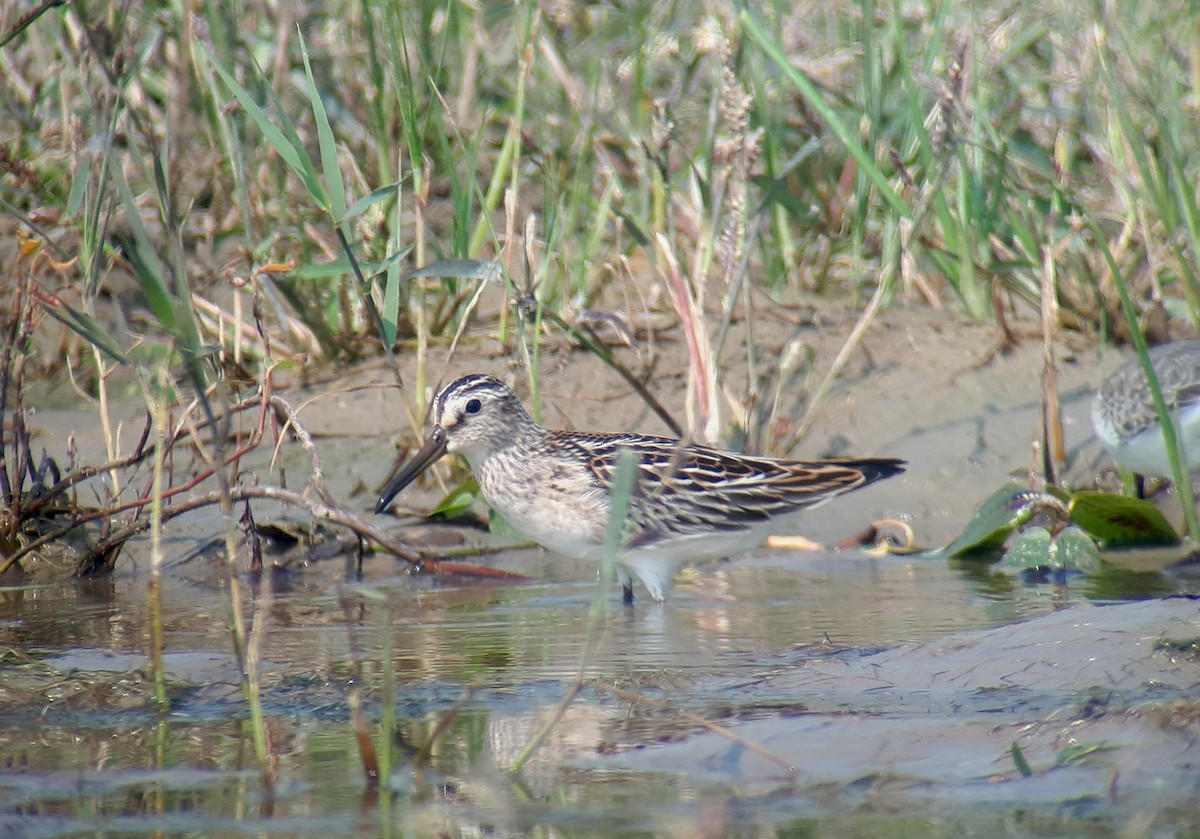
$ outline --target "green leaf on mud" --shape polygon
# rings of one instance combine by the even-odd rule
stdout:
[[[1070,500],[1071,517],[1074,522],[1107,548],[1164,546],[1178,544],[1179,537],[1158,508],[1148,501],[1118,494],[1087,491],[1075,493]]]
[[[431,518],[452,518],[462,514],[479,498],[480,492],[477,480],[473,476],[468,478],[448,493],[426,517]]]
[[[1024,756],[1019,744],[1014,741],[1011,746],[1010,753],[1018,771],[1023,777],[1029,777],[1033,775],[1033,771]]]
[[[986,558],[1002,546],[1012,532],[1033,514],[1028,500],[1031,494],[1021,484],[1010,482],[999,489],[985,502],[964,530],[946,549],[945,553],[951,558]]]
[[[1008,569],[1020,569],[1044,567],[1059,567],[1055,554],[1055,547],[1049,531],[1041,527],[1031,527],[1022,534],[1005,553],[1000,567]]]
[[[1066,747],[1059,752],[1056,758],[1056,764],[1063,765],[1082,762],[1086,758],[1094,754],[1104,751],[1111,751],[1116,748],[1102,743],[1090,742],[1076,744]]]
[[[1071,526],[1064,529],[1052,539],[1050,532],[1042,527],[1031,527],[1023,533],[1006,552],[1000,567],[1011,570],[1021,570],[1031,568],[1048,568],[1074,570],[1089,572],[1099,570],[1101,563],[1099,550],[1089,535],[1077,527]]]
[[[517,542],[526,542],[527,538],[513,527],[498,513],[494,510],[489,510],[489,531],[494,535],[502,536]]]
[[[1063,568],[1090,573],[1100,570],[1102,561],[1098,546],[1088,533],[1076,526],[1070,526],[1059,533],[1056,539],[1057,551],[1057,558]]]

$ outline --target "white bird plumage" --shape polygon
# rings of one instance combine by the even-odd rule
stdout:
[[[638,471],[626,513],[624,546],[616,564],[626,602],[632,602],[632,580],[639,580],[653,599],[661,602],[675,574],[685,562],[721,558],[756,545],[778,525],[778,516],[818,506],[840,495],[902,472],[904,462],[889,458],[835,461],[791,461],[742,455],[667,438],[634,434],[607,434],[546,430],[531,419],[510,387],[490,376],[468,375],[441,389],[432,406],[433,428],[425,443],[383,490],[376,511],[383,512],[394,496],[447,452],[465,456],[488,503],[514,528],[547,549],[577,558],[603,560],[619,451],[632,450]]]
[[[1105,381],[1093,400],[1092,423],[1098,438],[1117,464],[1138,475],[1171,478],[1171,469],[1161,423],[1141,361],[1135,356],[1115,370]],[[1149,350],[1148,356],[1166,404],[1182,443],[1186,471],[1193,472],[1200,468],[1200,340],[1189,340],[1158,346]]]

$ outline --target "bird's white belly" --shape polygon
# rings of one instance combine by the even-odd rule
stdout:
[[[1116,439],[1116,435],[1102,435],[1102,442],[1116,461],[1130,471],[1147,476],[1171,478],[1171,469],[1161,426],[1156,423],[1137,434],[1123,440]],[[1190,405],[1177,415],[1177,427],[1179,431],[1185,460],[1184,469],[1188,472],[1200,471],[1200,405]]]
[[[486,485],[481,481],[488,502],[510,526],[526,537],[548,549],[575,558],[601,560],[604,554],[604,512],[593,505],[581,504],[578,496],[570,497],[554,493],[499,496],[488,493]]]
[[[609,512],[607,494],[581,492],[578,484],[566,486],[560,484],[549,474],[526,478],[523,492],[511,482],[511,472],[483,469],[477,472],[481,488],[490,505],[517,531],[549,550],[570,557],[598,562],[604,561]],[[661,601],[679,569],[686,563],[718,559],[755,547],[772,528],[765,526],[754,530],[717,531],[681,536],[676,535],[624,548],[617,557],[618,577],[626,586],[632,577],[640,581],[654,600]]]

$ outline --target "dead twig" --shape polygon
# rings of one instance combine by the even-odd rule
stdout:
[[[304,494],[269,486],[238,486],[230,488],[230,500],[234,502],[255,498],[269,499],[304,509],[314,518],[345,527],[364,539],[409,563],[415,570],[440,574],[481,577],[515,582],[527,580],[526,575],[463,563],[440,561],[429,558],[355,515],[339,508],[309,498]],[[81,562],[76,572],[78,576],[90,576],[110,569],[88,562],[92,558],[101,558],[111,555],[116,546],[143,532],[150,525],[145,521],[138,521],[98,542]],[[164,522],[191,511],[220,503],[220,492],[211,492],[173,505],[162,512]]]
[[[427,562],[420,553],[399,542],[385,532],[365,522],[357,516],[333,506],[307,498],[304,494],[269,486],[235,486],[229,488],[229,499],[234,502],[254,498],[270,499],[304,509],[314,518],[340,525],[376,544],[420,569],[429,566],[436,568],[442,564]],[[126,541],[144,531],[149,526],[146,521],[138,521],[122,529],[96,544],[80,564],[77,575],[90,576],[104,569],[91,567],[90,559],[101,555],[115,545]],[[220,503],[220,491],[190,498],[163,510],[163,523],[187,512]]]
[[[38,538],[14,551],[0,567],[1,575],[25,556],[45,545],[65,536],[78,526],[97,520],[106,521],[116,514],[133,510],[138,513],[153,502],[147,493],[135,500],[112,507],[105,507],[80,516],[73,516],[69,523]],[[145,435],[138,451],[129,457],[94,469],[79,471],[94,475],[137,462],[147,456],[154,449],[145,449]],[[215,466],[201,472],[186,483],[162,492],[164,500],[187,492],[215,474]],[[259,440],[255,439],[226,458],[226,465],[235,462],[257,447]],[[50,492],[55,492],[83,479],[75,476],[70,476],[54,486]],[[110,537],[97,545],[89,555],[98,550],[108,550],[118,542]],[[148,522],[140,521],[127,526],[124,531],[142,532],[148,526]],[[182,430],[173,435],[172,443],[190,433]],[[173,516],[164,511],[164,521]],[[26,516],[33,515],[28,510]]]
[[[336,503],[325,486],[323,478],[324,473],[322,461],[313,442],[311,435],[299,419],[298,410],[280,396],[273,394],[270,398],[270,404],[286,416],[286,421],[280,431],[279,437],[272,455],[272,464],[277,459],[279,451],[289,426],[293,431],[294,436],[308,454],[312,465],[312,473],[309,484],[326,504],[336,507]]]
[[[467,703],[482,686],[481,682],[475,682],[465,688],[453,705],[441,716],[429,736],[413,757],[413,762],[418,765],[424,765],[428,764],[434,747],[439,739],[448,729],[450,725],[463,709]]]
[[[349,635],[351,654],[348,661],[347,693],[346,697],[350,712],[355,740],[358,747],[368,788],[374,789],[379,786],[381,778],[380,762],[363,708],[362,687],[362,665],[361,646],[358,642],[357,629],[359,622],[358,616],[353,613],[353,601],[343,593],[340,599]]]
[[[25,511],[27,516],[38,514],[68,489],[95,476],[136,465],[147,458],[153,453],[153,449],[146,447],[152,425],[151,417],[147,411],[147,421],[135,450],[130,455],[93,467],[84,467],[74,471],[47,489],[29,504]],[[232,406],[229,410],[230,415],[257,407],[261,402],[260,396],[256,394]],[[191,436],[190,428],[179,428],[167,442],[168,451],[183,438]],[[104,515],[122,511],[119,509],[110,509]],[[88,518],[79,522],[92,520]]]

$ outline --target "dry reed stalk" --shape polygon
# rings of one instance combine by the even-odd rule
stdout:
[[[688,350],[689,368],[686,414],[688,435],[693,439],[710,444],[717,443],[720,429],[719,404],[712,348],[703,319],[701,306],[694,291],[681,271],[675,253],[665,235],[657,232],[655,239],[657,253],[671,293],[670,298],[681,322]]]

